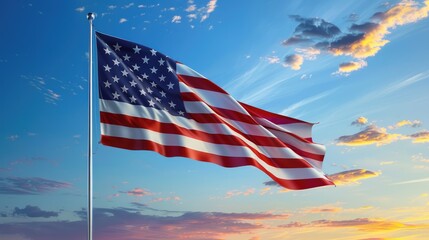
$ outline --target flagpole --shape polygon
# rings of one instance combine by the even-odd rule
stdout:
[[[88,92],[89,97],[88,110],[89,119],[88,126],[88,136],[89,134],[88,143],[88,184],[87,188],[88,192],[87,220],[88,232],[88,240],[92,240],[93,231],[93,185],[92,187],[93,181],[92,177],[93,165],[93,156],[92,152],[93,146],[92,147],[93,137],[92,130],[93,120],[92,107],[93,109],[92,102],[92,91],[93,93],[92,84],[92,78],[93,72],[92,65],[92,52],[93,52],[92,48],[93,42],[92,44],[93,36],[93,25],[92,23],[95,18],[95,14],[91,12],[87,14],[87,18],[89,22],[90,27],[89,42],[89,88]]]

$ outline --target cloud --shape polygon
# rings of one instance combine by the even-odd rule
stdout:
[[[271,64],[275,64],[280,63],[280,58],[277,56],[270,56],[265,58],[268,63]]]
[[[362,169],[353,169],[355,170],[350,170],[337,173],[328,175],[327,177],[331,180],[337,185],[359,184],[359,180],[371,178],[379,176],[382,173],[378,172],[373,172],[368,170]]]
[[[351,123],[351,125],[360,125],[358,126],[366,125],[368,123],[368,119],[362,116],[360,117]]]
[[[292,67],[290,68],[294,70],[298,70],[300,69],[303,62],[303,57],[301,55],[297,54],[293,54],[285,57],[283,65],[286,67]]]
[[[319,18],[304,18],[300,16],[292,16],[293,19],[299,23],[291,37],[283,41],[283,45],[288,47],[294,45],[312,47],[330,55],[337,56],[351,56],[356,60],[342,63],[336,73],[346,75],[367,65],[366,61],[362,61],[366,58],[374,56],[390,41],[385,38],[396,27],[420,21],[428,16],[429,8],[429,1],[425,0],[423,4],[418,3],[412,0],[403,0],[403,1],[391,7],[385,11],[375,13],[368,21],[358,24],[354,23],[348,28],[349,32],[344,33],[335,25]]]
[[[303,211],[305,213],[317,214],[320,213],[337,213],[342,211],[343,209],[341,207],[329,206],[324,206],[320,207],[308,208]]]
[[[414,143],[425,143],[429,142],[429,131],[421,131],[423,132],[419,132],[408,136],[412,139],[413,144]]]
[[[57,190],[71,187],[70,183],[56,181],[42,178],[25,178],[13,177],[1,178],[0,176],[0,194],[21,195],[33,195],[51,192]]]
[[[340,29],[335,25],[324,20],[319,18],[304,18],[300,16],[294,15],[290,17],[300,24],[295,28],[294,35],[296,37],[304,38],[309,38],[313,37],[318,38],[331,38],[341,33]]]
[[[422,122],[418,120],[411,121],[409,120],[404,120],[397,122],[395,125],[396,128],[398,128],[409,125],[410,126],[414,128],[420,127],[422,124]]]
[[[363,130],[355,134],[342,136],[337,139],[337,145],[350,146],[359,146],[370,145],[374,144],[378,146],[384,145],[401,139],[405,139],[406,137],[400,134],[394,134],[388,133],[385,128],[380,128],[374,125],[369,125]]]
[[[202,15],[201,20],[202,23],[204,21],[209,17],[210,13],[214,12],[215,8],[216,10],[217,4],[216,6],[217,0],[209,0],[209,1],[206,6],[204,15]]]
[[[398,230],[413,229],[424,229],[429,227],[429,224],[409,224],[397,221],[394,221],[386,219],[359,218],[358,218],[354,219],[348,220],[325,220],[325,219],[313,221],[309,223],[293,222],[289,224],[278,226],[284,228],[311,227],[334,228],[354,228],[360,231],[369,232],[381,232]]]
[[[125,18],[120,18],[119,23],[121,23],[121,24],[126,22],[129,21]]]
[[[79,7],[74,10],[78,12],[83,12],[85,9],[85,7],[83,6],[81,7]]]
[[[181,16],[177,15],[173,16],[173,17],[171,21],[173,23],[180,23],[182,18]]]
[[[366,66],[367,66],[367,62],[363,60],[359,59],[361,60],[347,62],[341,63],[337,72],[339,74],[347,74],[351,72],[355,71]]]
[[[141,197],[149,195],[153,195],[152,194],[150,191],[140,188],[134,188],[134,189],[129,191],[123,192],[120,193],[125,193],[131,196]]]
[[[406,181],[396,183],[393,185],[396,185],[409,184],[414,183],[429,182],[429,178],[425,178],[421,179],[418,179]]]
[[[290,115],[296,110],[304,106],[323,98],[328,96],[337,90],[337,88],[335,88],[310,97],[309,97],[298,102],[293,104],[286,108],[281,111],[280,114],[289,115]]]
[[[10,141],[16,141],[19,137],[19,135],[15,134],[13,135],[11,135],[6,138]]]
[[[256,191],[255,188],[250,188],[244,191],[240,191],[236,190],[228,191],[225,196],[225,198],[229,198],[239,196],[246,196],[253,195],[255,192]]]
[[[289,214],[255,213],[234,213],[212,212],[187,212],[173,216],[142,215],[137,209],[128,209],[118,208],[114,209],[102,208],[94,208],[94,220],[94,238],[97,239],[110,240],[119,239],[123,240],[146,239],[205,239],[210,240],[227,238],[232,239],[242,234],[250,234],[265,227],[260,221],[283,220],[288,219]],[[64,236],[68,239],[85,239],[86,220],[82,219],[81,221],[62,221],[42,222],[12,223],[6,223],[0,224],[0,232],[3,234],[17,234],[35,240],[48,240],[65,239]],[[79,216],[85,217],[84,212],[78,211]]]
[[[33,218],[38,217],[48,218],[52,217],[56,217],[58,216],[58,212],[50,211],[45,211],[36,206],[27,205],[26,207],[21,209],[17,207],[16,206],[13,212],[13,215],[29,217]]]

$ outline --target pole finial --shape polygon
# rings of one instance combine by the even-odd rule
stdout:
[[[87,15],[87,19],[90,21],[94,20],[96,16],[95,13],[89,12]]]

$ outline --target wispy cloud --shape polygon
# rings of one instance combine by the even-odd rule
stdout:
[[[285,228],[310,227],[335,228],[354,228],[360,231],[369,232],[384,232],[397,230],[414,229],[423,229],[429,227],[429,224],[415,224],[405,223],[398,221],[394,221],[386,219],[359,218],[358,218],[354,219],[348,220],[327,220],[325,219],[313,221],[309,223],[295,222],[280,226]]]
[[[83,12],[85,9],[85,7],[83,6],[81,7],[79,7],[74,10],[78,12]]]
[[[41,178],[28,178],[10,177],[5,178],[0,178],[0,194],[23,195],[34,195],[39,194],[46,193],[62,189],[71,187],[71,184],[66,182],[62,182]]]
[[[429,178],[421,178],[423,179],[418,179],[406,181],[399,182],[397,183],[392,184],[394,185],[410,184],[416,183],[429,182]]]
[[[177,15],[173,16],[173,17],[171,21],[173,23],[180,23],[182,18],[181,16]]]
[[[295,103],[288,107],[284,109],[279,113],[281,114],[290,115],[296,110],[306,105],[321,99],[330,95],[338,89],[339,88],[335,88],[321,93],[302,100],[296,103]]]
[[[125,192],[121,192],[121,193],[125,193],[131,196],[141,197],[151,195],[153,194],[149,191],[145,189],[141,188],[135,188],[133,189]]]
[[[119,24],[120,22],[121,24],[126,22],[129,21],[125,18],[120,18],[119,20]]]
[[[244,191],[233,190],[229,191],[226,193],[224,198],[230,198],[238,196],[246,196],[253,195],[256,191],[256,189],[254,188],[250,188]]]
[[[363,169],[353,169],[355,170],[350,170],[337,173],[328,175],[328,178],[332,180],[336,185],[344,185],[357,184],[361,183],[359,181],[364,179],[373,178],[378,176],[382,173],[380,172],[375,172]]]

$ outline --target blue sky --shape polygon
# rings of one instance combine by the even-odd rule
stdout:
[[[1,107],[3,111],[0,132],[0,239],[82,239],[85,235],[86,186],[88,74],[88,22],[85,15],[90,11],[97,13],[93,26],[98,31],[149,46],[191,67],[222,87],[238,100],[268,110],[318,124],[313,128],[313,139],[327,147],[323,169],[336,183],[338,187],[326,187],[301,191],[288,191],[273,184],[265,174],[253,167],[227,168],[183,158],[165,158],[154,152],[122,150],[99,145],[99,125],[94,125],[94,180],[95,236],[101,239],[176,239],[181,237],[191,239],[312,239],[316,236],[321,239],[422,239],[429,234],[429,189],[429,114],[426,110],[429,100],[428,42],[429,38],[428,1],[260,1],[204,1],[16,1],[5,3],[1,9],[2,29],[0,64],[3,86]]]

